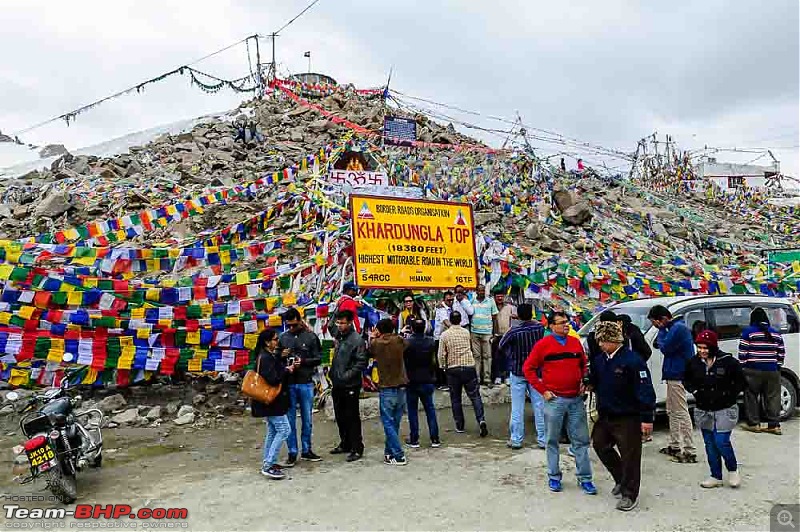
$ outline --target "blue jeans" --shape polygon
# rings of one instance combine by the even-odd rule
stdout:
[[[575,456],[578,482],[592,481],[591,465],[588,452],[590,441],[585,404],[582,396],[572,398],[557,397],[545,402],[544,408],[547,438],[546,450],[548,467],[548,475],[550,479],[561,480],[562,475],[559,465],[559,440],[565,416],[567,431]]]
[[[410,440],[416,444],[419,440],[418,400],[421,400],[425,411],[430,436],[431,440],[439,440],[439,430],[433,396],[434,398],[435,384],[409,384],[406,391],[407,399],[408,418],[410,434]]]
[[[275,464],[281,447],[288,437],[290,432],[289,422],[286,415],[281,416],[269,416],[265,418],[267,429],[263,450],[263,468],[266,469]]]
[[[702,434],[710,469],[711,476],[722,481],[722,461],[724,460],[727,470],[732,472],[737,470],[737,462],[731,442],[731,432],[718,432],[715,430],[701,430]]]
[[[522,445],[525,433],[525,422],[524,418],[526,393],[531,399],[533,410],[533,415],[537,436],[537,442],[540,447],[545,447],[546,443],[545,437],[544,400],[541,394],[522,376],[518,376],[511,373],[509,377],[511,394],[511,411],[509,424],[510,440],[511,445]]]
[[[403,458],[404,454],[399,435],[400,428],[403,412],[406,405],[406,391],[404,388],[394,387],[392,388],[381,388],[379,392],[380,415],[385,434],[385,448],[384,455],[393,457],[397,459]]]
[[[291,431],[287,443],[289,455],[297,455],[298,449],[296,423],[296,412],[298,405],[300,406],[302,429],[302,451],[304,454],[311,451],[312,429],[312,407],[314,395],[314,383],[308,383],[306,384],[290,384],[289,389],[290,408],[287,415]]]

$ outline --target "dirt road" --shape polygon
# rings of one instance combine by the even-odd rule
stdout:
[[[105,467],[79,476],[79,503],[128,504],[134,507],[188,508],[190,530],[307,530],[311,529],[370,530],[589,530],[768,530],[770,508],[777,503],[800,503],[800,419],[784,423],[784,436],[735,432],[734,443],[740,462],[744,485],[739,489],[704,490],[697,484],[708,474],[703,451],[700,465],[671,464],[657,450],[667,442],[663,422],[644,452],[643,485],[639,508],[627,514],[614,510],[611,478],[591,452],[599,496],[585,496],[574,482],[574,463],[562,447],[565,490],[557,495],[546,491],[545,452],[531,447],[516,452],[505,448],[508,404],[488,408],[491,436],[480,439],[473,423],[466,434],[455,434],[449,411],[439,411],[444,446],[436,450],[426,446],[408,451],[409,463],[405,468],[382,465],[382,431],[378,420],[364,422],[368,449],[363,460],[350,465],[326,452],[335,442],[335,424],[315,417],[315,445],[324,462],[299,464],[285,481],[270,481],[259,474],[263,424],[249,418],[230,418],[223,427],[201,431],[173,427],[165,438],[161,429],[135,429],[108,431]],[[16,487],[4,476],[0,491],[14,495],[45,494],[43,483]],[[18,440],[4,432],[0,445],[8,450]],[[19,529],[19,522],[0,519],[1,529]],[[143,530],[144,521],[126,523]],[[78,524],[67,520],[67,529]]]

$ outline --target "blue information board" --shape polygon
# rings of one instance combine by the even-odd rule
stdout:
[[[390,116],[386,116],[384,120],[384,142],[387,144],[402,146],[410,146],[416,139],[416,120]]]

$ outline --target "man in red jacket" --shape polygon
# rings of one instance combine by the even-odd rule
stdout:
[[[560,493],[562,475],[559,465],[559,439],[565,416],[568,435],[576,458],[578,484],[586,494],[595,495],[597,491],[592,481],[592,471],[588,453],[590,438],[583,395],[585,391],[584,379],[587,375],[587,359],[579,339],[569,334],[570,328],[569,319],[565,312],[555,311],[547,319],[552,334],[537,342],[523,365],[523,372],[527,380],[545,399],[544,409],[546,430],[546,449],[548,466],[549,490]]]

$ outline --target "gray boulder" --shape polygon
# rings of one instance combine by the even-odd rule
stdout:
[[[194,414],[195,410],[192,406],[188,405],[182,405],[178,411],[177,413],[177,417],[182,417],[189,413]]]
[[[121,409],[127,405],[127,402],[124,397],[120,394],[116,394],[105,398],[97,404],[97,408],[101,410],[103,413],[108,414],[112,412],[117,411]]]
[[[67,149],[63,145],[59,144],[51,144],[45,146],[39,153],[40,158],[47,158],[47,157],[63,155],[69,153]]]
[[[161,406],[155,406],[148,411],[145,416],[147,419],[152,421],[157,419],[161,417]]]
[[[195,419],[195,415],[193,412],[189,412],[180,416],[174,420],[174,424],[179,426],[193,423]]]
[[[112,419],[113,422],[120,424],[136,424],[141,419],[138,412],[138,408],[130,408],[119,414],[115,415]]]
[[[64,192],[54,192],[48,196],[40,203],[36,206],[35,213],[37,216],[49,218],[54,218],[69,210],[72,206],[68,194]]]
[[[566,210],[562,211],[562,219],[567,223],[579,226],[583,225],[590,221],[592,217],[592,212],[590,206],[585,202],[581,202],[567,208]]]

